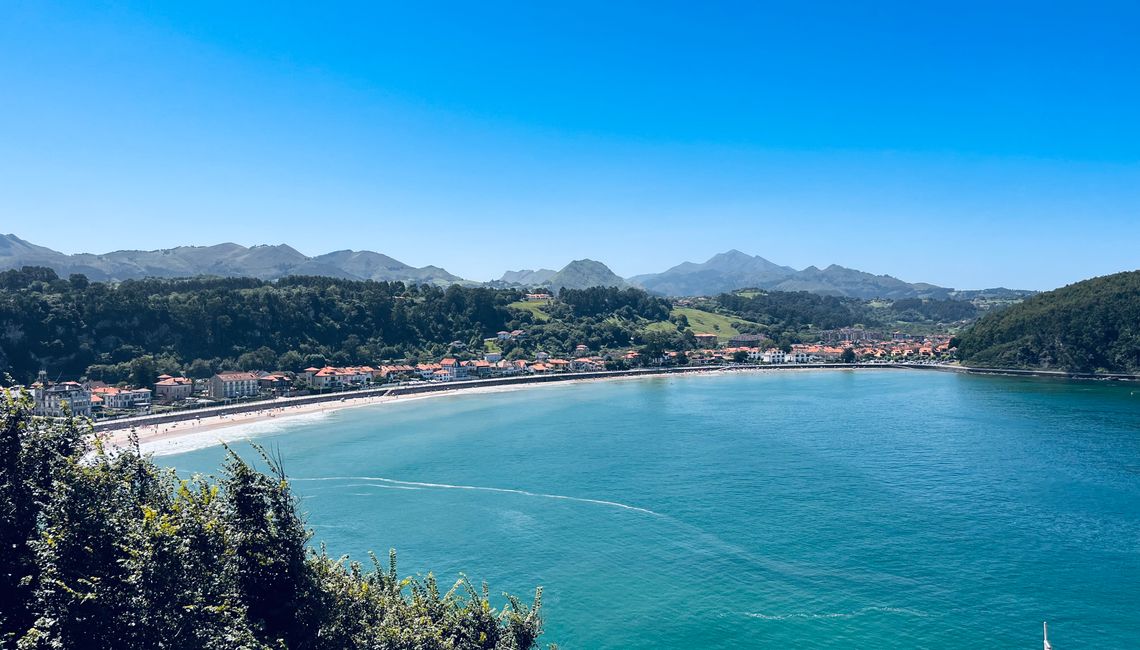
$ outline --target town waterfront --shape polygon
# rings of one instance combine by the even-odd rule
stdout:
[[[1140,390],[1134,384],[969,376],[932,372],[830,370],[679,377],[544,386],[494,394],[464,395],[338,411],[311,421],[262,424],[257,440],[281,456],[319,543],[358,559],[397,547],[403,574],[432,568],[447,587],[459,571],[528,600],[533,585],[544,585],[545,642],[571,649],[612,648],[865,647],[886,648],[1038,648],[1042,620],[1048,620],[1055,647],[1132,647],[1140,636]],[[185,472],[215,472],[225,453],[217,446],[158,459]],[[252,459],[248,445],[233,447]]]

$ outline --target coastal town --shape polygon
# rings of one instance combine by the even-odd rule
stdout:
[[[899,333],[885,334],[858,329],[823,331],[819,343],[794,344],[777,347],[762,334],[737,334],[723,341],[716,333],[693,333],[698,348],[690,350],[663,350],[658,355],[637,349],[594,351],[579,343],[570,358],[561,358],[539,351],[530,359],[506,359],[498,350],[474,354],[455,341],[452,354],[432,362],[410,363],[379,363],[375,365],[306,367],[302,369],[237,369],[220,371],[209,377],[195,378],[161,374],[149,385],[109,385],[103,381],[73,380],[51,381],[45,369],[31,385],[5,388],[12,398],[27,395],[37,416],[60,418],[70,415],[102,420],[290,397],[430,382],[457,382],[484,379],[685,366],[777,366],[838,363],[948,363],[954,358],[950,336],[917,337]],[[503,331],[485,341],[487,351],[495,348],[495,343],[527,336],[525,330]]]

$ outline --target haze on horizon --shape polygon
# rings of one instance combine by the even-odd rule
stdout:
[[[415,266],[433,264],[476,281],[497,278],[508,268],[559,268],[571,259],[596,258],[624,277],[658,271],[734,248],[797,268],[833,264],[956,288],[1006,287],[1048,289],[1088,277],[1137,268],[1140,239],[1140,45],[1134,37],[1140,6],[1130,3],[928,7],[893,2],[867,7],[648,4],[540,6],[377,6],[371,3],[310,7],[205,2],[161,7],[130,1],[105,5],[71,2],[16,3],[0,25],[0,230],[66,253],[165,248],[183,245],[286,243],[310,256],[344,248],[377,250]]]

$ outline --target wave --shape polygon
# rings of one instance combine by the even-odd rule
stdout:
[[[518,489],[493,487],[405,481],[383,477],[347,476],[336,477],[291,478],[292,481],[371,481],[384,483],[394,486],[404,486],[404,489],[415,489],[426,488],[466,490],[513,494],[541,498],[564,500],[613,507],[642,513],[662,518],[664,515],[648,509],[613,501],[586,498],[546,493],[541,493]]]
[[[260,419],[203,431],[190,430],[180,435],[140,441],[140,451],[156,456],[175,455],[210,447],[223,443],[237,442],[286,432],[293,428],[306,426],[327,419],[332,412],[320,411],[316,412],[293,414],[288,413],[265,419]],[[170,427],[171,431],[178,432],[177,427]]]
[[[846,619],[873,613],[880,613],[897,614],[923,618],[928,617],[928,613],[913,609],[881,606],[871,606],[849,612],[816,613],[806,612],[800,612],[784,614],[767,614],[755,612],[743,612],[745,616],[758,619],[777,621],[791,620]]]

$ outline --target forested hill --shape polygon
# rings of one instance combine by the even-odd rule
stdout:
[[[149,361],[138,368],[136,383],[151,383],[154,372],[184,372],[201,377],[226,367],[299,369],[311,365],[360,363],[446,351],[450,341],[482,346],[482,339],[514,322],[508,305],[522,296],[518,291],[454,286],[447,288],[386,282],[342,280],[324,277],[290,277],[271,282],[248,278],[220,278],[131,280],[116,284],[88,282],[82,275],[60,280],[50,268],[30,267],[0,273],[0,372],[10,372],[17,381],[28,381],[42,367],[54,378],[82,376],[121,382],[121,366],[149,357]]]
[[[959,354],[965,364],[974,366],[1056,369],[1080,372],[1100,371],[1134,373],[1140,372],[1140,270],[1090,279],[1032,297],[1003,311],[987,315],[961,336],[958,342]]]
[[[45,267],[0,272],[0,376],[7,371],[19,382],[29,382],[41,368],[48,371],[52,379],[85,377],[114,383],[127,381],[146,386],[158,372],[204,378],[221,369],[300,369],[308,366],[368,364],[394,359],[434,359],[458,349],[481,355],[485,339],[502,330],[525,329],[531,336],[504,346],[528,346],[517,353],[532,352],[536,345],[552,353],[569,353],[576,343],[588,343],[592,349],[630,345],[644,322],[665,320],[669,315],[669,302],[636,289],[594,288],[583,290],[563,289],[554,311],[559,322],[539,323],[533,311],[516,308],[524,294],[520,290],[454,286],[447,288],[391,282],[341,280],[325,277],[288,277],[272,282],[249,278],[212,278],[128,280],[117,284],[91,282],[78,274],[64,280]]]
[[[889,302],[789,293],[752,291],[725,295],[676,308],[667,300],[632,287],[561,288],[555,301],[524,301],[523,290],[480,287],[412,285],[395,282],[344,280],[325,277],[291,276],[273,282],[249,278],[133,279],[119,283],[93,283],[80,274],[61,279],[49,268],[29,267],[0,272],[0,379],[9,372],[17,383],[27,383],[44,369],[52,380],[86,379],[148,386],[159,373],[204,378],[224,369],[297,371],[308,366],[376,364],[393,360],[436,361],[442,357],[481,358],[486,350],[501,353],[507,360],[528,359],[541,351],[558,357],[574,354],[579,344],[596,353],[646,346],[653,350],[689,351],[698,345],[694,334],[726,327],[721,334],[755,333],[789,344],[818,341],[818,330],[859,325],[880,329],[960,327],[977,313],[971,302],[906,299]],[[498,332],[516,330],[521,335],[501,337]]]

